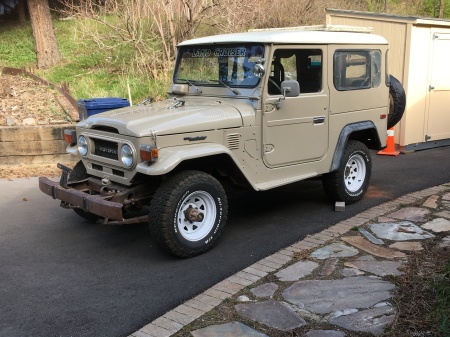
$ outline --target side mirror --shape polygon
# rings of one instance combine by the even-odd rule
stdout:
[[[300,86],[298,81],[290,80],[286,80],[288,81],[283,81],[281,84],[281,89],[283,96],[284,97],[280,98],[275,104],[277,110],[281,108],[281,101],[286,99],[286,97],[295,97],[299,96],[300,92]]]
[[[288,81],[283,81],[281,84],[281,88],[283,95],[284,98],[289,97],[297,97],[300,93],[300,86],[298,81],[290,80],[286,80]]]
[[[263,64],[257,63],[253,65],[252,71],[253,75],[258,78],[262,78],[264,76],[265,72],[264,66],[262,65]]]
[[[283,97],[278,100],[279,101],[275,103],[275,107],[278,109],[282,108],[281,107],[281,100],[285,100],[287,96],[288,97],[296,97],[301,94],[300,93],[300,84],[296,81],[285,81],[281,82],[281,91],[283,95]]]
[[[176,95],[180,95],[184,96],[184,95],[188,94],[189,90],[188,84],[172,84],[171,89],[171,93]]]

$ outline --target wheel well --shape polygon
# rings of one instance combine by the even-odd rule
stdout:
[[[373,149],[377,150],[380,149],[381,144],[376,129],[372,128],[368,129],[360,130],[352,132],[349,136],[347,140],[356,140],[361,142],[365,144],[369,149]]]
[[[210,174],[220,181],[225,187],[230,186],[251,187],[248,181],[231,158],[226,154],[218,154],[211,156],[186,160],[179,164],[171,173],[173,173],[185,170],[198,170]]]
[[[342,155],[349,140],[354,140],[359,141],[364,144],[370,149],[380,149],[381,145],[377,130],[373,122],[369,121],[366,121],[357,123],[346,125],[342,130],[340,134],[333,158],[332,164],[330,170],[330,172],[336,171],[338,169],[342,156]]]

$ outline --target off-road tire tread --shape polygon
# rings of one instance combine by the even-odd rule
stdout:
[[[338,201],[342,201],[349,205],[360,200],[364,195],[367,189],[370,180],[372,163],[369,151],[366,145],[358,141],[350,140],[347,145],[342,156],[341,163],[337,171],[328,173],[322,177],[323,188],[328,198],[334,202]],[[363,186],[364,192],[356,197],[349,196],[346,192],[344,183],[343,182],[343,171],[348,159],[353,152],[359,150],[365,152],[369,159],[369,161],[366,165],[366,180]]]
[[[150,204],[149,219],[149,225],[150,233],[154,241],[164,250],[176,256],[183,258],[190,258],[205,253],[214,247],[221,235],[222,228],[226,222],[228,206],[225,192],[221,184],[214,178],[208,174],[200,171],[190,170],[186,170],[175,174],[161,184],[155,193]],[[218,190],[223,201],[223,208],[222,221],[218,230],[216,238],[201,248],[193,250],[182,247],[171,239],[171,228],[173,225],[173,206],[177,203],[182,192],[192,181],[201,182],[211,185]]]
[[[395,126],[401,119],[404,113],[406,106],[406,95],[403,87],[401,83],[393,76],[389,75],[390,80],[389,91],[390,98],[394,104],[390,104],[387,123],[387,128],[389,129]]]
[[[84,165],[81,160],[76,163],[68,177],[68,182],[72,182],[82,180],[87,178],[88,176],[86,169]],[[79,216],[92,223],[95,223],[99,218],[100,217],[96,215],[91,213],[86,212],[82,209],[78,208],[73,208],[73,211]]]
[[[70,173],[68,178],[68,182],[72,182],[82,180],[87,178],[88,177],[86,169],[84,165],[80,159],[73,168],[71,173]]]

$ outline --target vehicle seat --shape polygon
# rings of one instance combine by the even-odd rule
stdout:
[[[281,82],[283,82],[285,78],[285,74],[283,65],[278,61],[273,61],[272,64],[272,69],[270,79],[274,81],[279,87],[281,86]],[[268,90],[269,94],[281,94],[279,90],[275,87],[271,81],[269,81],[268,86]]]

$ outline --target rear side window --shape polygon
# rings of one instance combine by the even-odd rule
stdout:
[[[334,71],[333,75],[334,85],[336,89],[341,91],[352,90],[366,89],[374,87],[379,87],[381,83],[381,65],[382,59],[380,50],[337,50],[334,55]]]

